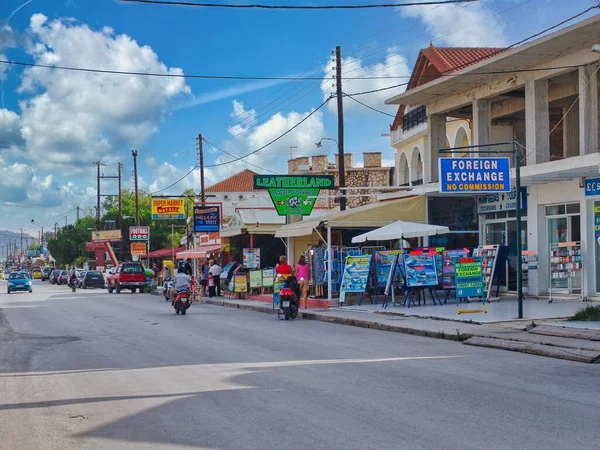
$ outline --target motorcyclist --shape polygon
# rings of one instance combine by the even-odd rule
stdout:
[[[71,286],[74,284],[76,285],[78,281],[77,273],[75,268],[73,265],[72,268],[70,272],[69,273],[69,286]]]
[[[189,295],[190,291],[191,280],[190,276],[185,273],[185,268],[180,266],[173,280],[173,288],[175,292],[173,299],[173,301],[178,293],[182,292],[187,292]]]

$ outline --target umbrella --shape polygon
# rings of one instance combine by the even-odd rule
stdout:
[[[450,231],[448,227],[444,226],[438,226],[412,222],[398,221],[385,226],[357,236],[352,239],[352,243],[362,243],[368,241],[379,241],[396,240],[406,238],[422,237],[448,233]]]

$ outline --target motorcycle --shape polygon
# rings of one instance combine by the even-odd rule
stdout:
[[[185,315],[187,310],[191,305],[190,299],[190,295],[189,291],[181,291],[177,292],[173,305],[177,314]]]
[[[167,281],[165,281],[163,285],[163,294],[165,298],[165,301],[170,301],[171,299],[170,295],[171,289],[173,285],[173,281],[169,280]]]
[[[283,313],[285,320],[295,319],[298,315],[299,306],[300,288],[296,277],[290,276],[285,281],[285,283],[279,294],[280,304],[280,309]]]
[[[77,285],[79,281],[77,277],[74,276],[69,279],[69,286],[71,287],[72,291],[72,292],[76,292]]]

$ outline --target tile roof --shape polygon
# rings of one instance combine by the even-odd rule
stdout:
[[[406,90],[409,90],[440,77],[443,74],[455,72],[478,62],[496,55],[503,51],[503,48],[485,47],[437,47],[432,44],[429,47],[420,51],[409,81]],[[392,131],[396,129],[401,125],[405,109],[405,105],[400,105],[394,121],[390,127]]]
[[[248,169],[242,171],[215,184],[207,188],[206,187],[206,192],[250,192],[254,191],[254,176],[256,173]]]

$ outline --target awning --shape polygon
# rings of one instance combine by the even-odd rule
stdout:
[[[171,249],[173,248],[154,250],[156,251],[151,251],[148,256],[150,258],[164,258],[162,257],[172,258],[173,254],[175,253],[175,254],[184,250],[185,250],[185,247],[178,247],[180,248]]]
[[[590,154],[572,157],[554,161],[526,166],[521,167],[521,184],[525,186],[537,184],[542,184],[559,181],[567,181],[591,177],[598,177],[600,173],[600,153],[595,152]],[[511,177],[514,181],[516,173],[514,167],[511,171]]]
[[[311,219],[282,226],[274,236],[279,237],[292,237],[303,236],[312,234],[312,230],[321,226],[329,226],[333,228],[378,228],[399,220],[418,222],[426,222],[426,196],[414,196],[391,201],[375,203],[343,211],[336,211],[315,219]]]
[[[448,227],[411,222],[398,221],[385,226],[357,236],[352,239],[352,243],[361,243],[369,241],[382,241],[397,240],[405,238],[410,238],[430,236],[442,234],[446,234],[450,231]]]
[[[221,249],[221,244],[215,244],[211,245],[208,245],[193,249],[189,250],[182,251],[177,253],[176,256],[179,259],[185,259],[190,258],[194,259],[205,258],[208,253],[216,251]]]

